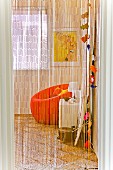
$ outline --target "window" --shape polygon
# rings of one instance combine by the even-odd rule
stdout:
[[[13,30],[12,32],[13,54],[13,69],[16,70],[31,70],[44,69],[48,69],[48,64],[47,45],[47,13],[43,11],[39,10],[38,12],[36,11],[27,13],[24,11],[16,13],[13,14],[12,19]]]

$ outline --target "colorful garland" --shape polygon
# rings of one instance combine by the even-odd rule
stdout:
[[[85,127],[85,140],[84,147],[87,149],[91,148],[91,128],[92,124],[91,117],[89,109],[89,98],[88,96],[87,103],[87,110],[84,117],[84,121],[85,125],[87,121],[88,122],[86,126]],[[92,65],[90,67],[90,74],[89,79],[90,87],[93,89],[97,87],[95,84],[95,77],[97,70],[97,68],[95,66],[95,57],[93,53],[92,58]],[[86,34],[81,38],[81,39],[83,43],[87,43],[87,40],[90,39],[90,35]],[[87,20],[87,23],[80,26],[80,27],[82,30],[87,29],[88,31],[89,25]],[[89,11],[84,13],[81,16],[82,19],[89,18]],[[88,3],[88,11],[90,7],[91,9],[92,7],[91,8],[91,3]],[[90,50],[91,46],[90,48],[90,44],[87,44],[87,49]]]

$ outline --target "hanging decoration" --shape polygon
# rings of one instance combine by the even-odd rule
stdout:
[[[88,50],[90,50],[90,44],[88,44],[87,47]]]
[[[81,25],[80,28],[84,30],[84,29],[88,29],[89,26],[87,22],[86,24]]]
[[[95,79],[94,75],[90,75],[90,82],[92,85],[95,81]]]
[[[89,86],[93,89],[94,89],[98,86],[94,85],[95,83],[95,75],[97,71],[97,69],[94,65],[95,63],[94,56],[93,54],[92,61],[92,66],[91,64],[90,69],[92,72],[90,76],[90,80],[91,86]]]
[[[90,114],[88,113],[90,112],[86,112],[84,118],[84,120],[87,120],[88,119]]]
[[[86,35],[81,38],[81,39],[84,43],[87,42],[87,41],[90,37],[90,35],[86,34]]]
[[[91,3],[88,3],[88,7],[91,7],[92,9]]]
[[[91,129],[89,128],[88,132],[87,130],[88,136],[89,138],[91,134]]]
[[[91,133],[90,126],[88,126],[88,124],[90,120],[90,113],[88,109],[90,108],[88,108],[89,104],[89,95],[87,98],[87,108],[86,112],[84,116],[84,122],[86,123],[85,130],[85,141],[84,146],[86,149],[90,148],[90,139]],[[87,29],[87,34],[84,35],[81,39],[83,43],[86,43],[86,46],[89,51],[90,49],[90,44],[88,43],[87,45],[87,40],[90,39],[90,35],[88,33],[89,24],[88,23],[89,12],[88,11],[84,13],[81,15],[82,20],[83,19],[87,18],[87,23],[80,26],[82,27],[80,27],[82,30]],[[90,78],[93,80],[93,77]]]
[[[85,12],[85,13],[81,15],[81,18],[85,19],[86,17],[87,19],[89,15],[88,12]]]
[[[92,89],[93,87],[93,89],[97,87],[97,86],[92,84],[91,87]]]
[[[93,73],[96,73],[97,72],[97,68],[93,65],[92,66],[91,64],[90,69]]]
[[[92,124],[90,111],[89,102],[90,104],[89,97],[88,95],[87,100],[87,110],[84,116],[84,120],[86,124],[86,120],[88,123],[85,129],[86,134],[85,139],[84,147],[87,149],[91,147],[91,130]],[[82,14],[81,17],[83,19],[87,18],[87,23],[80,26],[80,27],[82,30],[87,29],[87,34],[84,35],[81,39],[83,43],[86,43],[86,47],[87,49],[85,50],[90,50],[91,46],[90,48],[90,44],[89,41],[87,45],[87,40],[90,39],[90,35],[88,33],[90,32],[88,31],[89,25],[89,11],[91,7],[92,9],[91,3],[86,4],[88,5],[88,11]],[[95,55],[92,55],[92,65],[90,65],[89,70],[90,68],[91,76],[90,74],[89,79],[90,87],[93,89],[97,87],[95,84],[95,75],[97,71],[97,68],[95,66],[95,59],[96,61]]]
[[[87,140],[84,145],[86,149],[87,147],[87,149],[90,148],[90,140]]]

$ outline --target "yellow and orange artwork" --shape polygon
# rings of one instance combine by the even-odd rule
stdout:
[[[77,35],[75,31],[61,31],[57,32],[54,32],[54,62],[72,62],[72,61],[76,62],[78,61],[77,58]]]

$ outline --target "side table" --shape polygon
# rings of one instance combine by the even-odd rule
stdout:
[[[77,103],[75,102],[71,104],[63,99],[60,99],[59,104],[59,128],[65,127],[72,128],[70,127],[75,126],[76,129],[77,126],[77,122],[79,107],[79,102]]]

